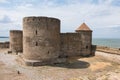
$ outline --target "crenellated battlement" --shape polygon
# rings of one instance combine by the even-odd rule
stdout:
[[[34,17],[30,16],[32,17],[24,17],[23,21],[26,23],[27,22],[60,22],[60,20],[56,18],[48,17],[44,17],[42,16],[38,17],[32,16]]]

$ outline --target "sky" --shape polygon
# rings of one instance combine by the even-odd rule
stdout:
[[[61,32],[74,32],[77,27],[79,27],[84,21],[93,31],[93,38],[120,38],[120,0],[0,0],[0,36],[9,36],[9,30],[16,30],[14,29],[20,30],[18,29],[22,30],[23,25],[22,24],[23,17],[30,16],[44,16],[53,17],[57,18],[61,20]]]

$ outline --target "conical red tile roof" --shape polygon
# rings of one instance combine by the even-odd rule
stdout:
[[[84,23],[74,31],[77,31],[75,32],[84,31],[93,31]]]

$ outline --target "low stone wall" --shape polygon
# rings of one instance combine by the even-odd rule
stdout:
[[[120,48],[112,48],[104,46],[92,45],[92,51],[93,53],[96,49],[96,51],[107,52],[108,53],[120,55]]]
[[[95,55],[98,55],[103,57],[103,59],[110,61],[115,63],[120,64],[120,56],[119,55],[104,53],[106,52],[101,52],[97,51]]]
[[[0,48],[9,48],[9,42],[0,42]]]

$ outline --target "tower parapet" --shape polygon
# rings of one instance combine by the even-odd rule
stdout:
[[[58,22],[59,24],[60,20],[59,19],[50,17],[49,18],[47,17],[38,17],[32,16],[34,17],[24,17],[23,21],[24,23],[31,22],[37,22],[46,21],[47,20],[49,22]]]

